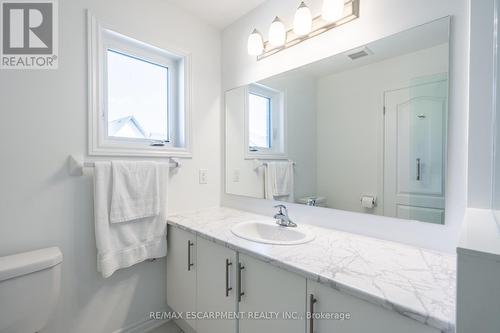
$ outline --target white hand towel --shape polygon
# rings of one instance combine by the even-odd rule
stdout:
[[[128,267],[151,258],[157,258],[166,256],[167,250],[166,238],[167,226],[167,193],[169,168],[168,164],[158,164],[159,190],[159,215],[140,219],[135,221],[118,223],[110,223],[109,219],[111,203],[112,179],[112,170],[110,162],[96,162],[94,172],[94,201],[95,231],[97,251],[97,270],[106,278],[110,276],[118,269]]]
[[[267,162],[267,166],[265,170],[265,191],[266,199],[275,200],[273,199],[279,200],[293,202],[294,182],[294,173],[293,162],[289,161],[278,161],[274,162]]]
[[[112,161],[112,195],[110,217],[110,222],[114,223],[134,220],[146,217],[155,216],[159,215],[159,188],[158,163],[147,161]]]

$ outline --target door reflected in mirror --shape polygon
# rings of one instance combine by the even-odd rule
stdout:
[[[445,208],[446,150],[448,105],[449,31],[450,19],[446,17],[290,71],[226,92],[226,192],[230,194],[408,219],[444,225]]]

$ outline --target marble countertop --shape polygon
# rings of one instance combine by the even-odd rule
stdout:
[[[198,211],[173,215],[169,216],[169,224],[194,233],[204,238],[240,252],[258,258],[271,264],[319,282],[345,293],[401,314],[447,333],[454,332],[455,310],[456,256],[384,240],[304,224],[300,226],[308,229],[316,234],[316,238],[309,243],[298,245],[271,245],[252,242],[235,236],[231,231],[231,227],[237,223],[250,220],[270,220],[270,217],[263,216],[237,210],[217,207]]]

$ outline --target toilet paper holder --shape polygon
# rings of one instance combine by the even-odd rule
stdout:
[[[376,196],[364,195],[360,197],[361,206],[364,208],[374,208],[376,205]]]

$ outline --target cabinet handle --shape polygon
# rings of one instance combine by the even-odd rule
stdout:
[[[244,294],[246,293],[242,292],[241,281],[242,270],[246,268],[240,263],[238,263],[238,302],[241,302],[241,299]]]
[[[419,181],[421,180],[421,160],[422,159],[418,158],[416,160],[416,180]]]
[[[191,242],[189,239],[188,241],[188,248],[187,267],[188,271],[190,271],[192,266],[194,266],[194,265],[191,261],[191,247],[194,246],[194,242]]]
[[[225,294],[227,298],[229,295],[229,293],[232,289],[233,288],[229,286],[229,267],[232,266],[232,261],[231,263],[229,259],[226,259],[226,264],[225,268],[226,272],[225,290]]]
[[[314,321],[313,317],[314,313],[314,305],[317,301],[317,300],[312,293],[309,296],[309,305],[310,309],[309,314],[310,316],[309,321],[310,319],[309,329],[309,333],[314,333]]]

